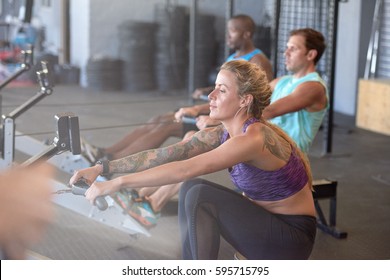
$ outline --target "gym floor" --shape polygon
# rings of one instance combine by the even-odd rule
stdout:
[[[311,256],[312,260],[375,260],[390,259],[390,137],[355,127],[355,118],[335,113],[332,142],[332,152],[324,155],[324,143],[322,130],[318,135],[309,155],[315,179],[323,178],[338,181],[337,196],[337,229],[348,233],[346,239],[338,239],[318,229],[314,250]],[[16,119],[16,130],[33,137],[40,141],[52,140],[55,135],[55,115],[64,112],[72,112],[79,117],[80,131],[82,137],[99,146],[107,146],[118,140],[138,125],[145,123],[149,118],[190,104],[185,92],[177,92],[171,95],[164,95],[154,92],[134,94],[119,92],[99,92],[70,85],[59,85],[54,88],[53,93],[31,108]],[[123,231],[110,227],[71,210],[71,206],[67,207],[56,205],[56,219],[49,227],[41,243],[32,248],[32,257],[37,258],[61,260],[89,260],[166,259],[180,259],[179,231],[177,221],[177,203],[172,200],[163,211],[156,227],[149,230],[150,236],[142,234],[131,235]],[[2,114],[7,114],[33,96],[40,90],[37,86],[18,88],[8,87],[2,90]],[[228,175],[222,171],[204,177],[231,187]],[[220,259],[233,259],[234,249],[222,240],[220,254]],[[71,175],[59,171],[57,180],[65,184]],[[16,153],[15,161],[20,162],[27,158],[25,154]],[[327,216],[328,203],[325,199],[321,204]],[[176,138],[170,138],[165,144],[176,142]]]

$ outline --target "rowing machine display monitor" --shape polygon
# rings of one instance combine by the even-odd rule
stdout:
[[[30,165],[38,161],[50,159],[53,156],[61,153],[67,151],[71,151],[73,155],[77,155],[81,153],[80,137],[79,132],[79,126],[78,117],[71,113],[63,113],[61,114],[57,114],[55,117],[57,125],[57,134],[53,141],[53,143],[47,147],[47,149],[25,161],[22,165]]]

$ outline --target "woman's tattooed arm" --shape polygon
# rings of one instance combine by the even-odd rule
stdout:
[[[174,161],[178,161],[190,158],[199,154],[207,152],[218,146],[220,143],[220,139],[223,132],[223,126],[219,126],[217,127],[208,128],[198,132],[192,137],[188,139],[166,147],[143,151],[133,155],[128,156],[118,160],[110,161],[109,166],[110,173],[129,173],[136,172],[151,168],[166,163]]]

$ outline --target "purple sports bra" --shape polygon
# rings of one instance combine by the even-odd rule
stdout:
[[[274,171],[266,171],[244,163],[240,163],[234,166],[229,172],[232,180],[236,187],[248,197],[254,200],[269,201],[275,201],[287,198],[293,195],[302,189],[308,181],[308,177],[303,163],[299,157],[295,148],[293,146],[292,152],[288,161],[282,168]],[[244,123],[243,132],[246,132],[248,126],[260,120],[254,118],[250,118]],[[229,136],[225,130],[221,143],[226,142]]]

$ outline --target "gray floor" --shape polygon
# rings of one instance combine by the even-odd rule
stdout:
[[[370,260],[390,259],[390,137],[357,128],[352,117],[335,114],[332,153],[324,155],[322,130],[319,134],[310,153],[310,157],[315,178],[325,178],[338,181],[337,228],[348,233],[347,239],[337,239],[319,230],[311,259],[316,260],[344,259],[359,260],[363,259]],[[58,85],[52,94],[16,119],[16,129],[41,141],[54,138],[55,132],[54,115],[63,112],[72,112],[79,117],[80,128],[82,136],[100,146],[106,146],[119,139],[136,126],[145,122],[151,117],[188,104],[184,92],[169,96],[160,95],[155,92],[135,94],[116,92],[99,92],[83,89],[77,86],[64,86]],[[151,238],[141,234],[130,235],[120,230],[114,229],[60,206],[56,206],[57,212],[56,220],[50,225],[43,241],[33,248],[34,252],[47,258],[59,260],[70,259],[180,259],[180,248],[176,206],[173,201],[164,210],[157,226],[150,230]],[[8,88],[2,90],[2,113],[6,114],[24,102],[38,91],[38,87],[20,88]],[[231,259],[234,251],[229,245],[222,241],[220,259]],[[225,172],[220,172],[206,177],[219,183],[230,185]],[[60,173],[57,178],[65,183],[69,176]],[[327,201],[322,201],[323,209],[327,210]],[[177,140],[169,139],[167,144]]]

